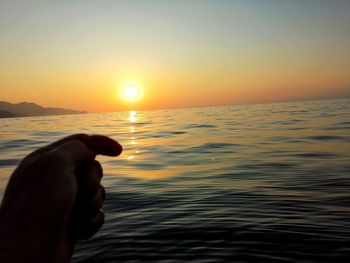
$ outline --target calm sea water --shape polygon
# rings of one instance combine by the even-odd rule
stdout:
[[[169,262],[272,261],[291,262],[300,261],[349,262],[350,256],[350,100],[321,101],[171,110],[6,119],[0,119],[0,196],[3,191],[9,176],[22,157],[36,148],[69,134],[82,132],[108,135],[118,140],[124,147],[124,153],[118,158],[99,157],[105,172],[103,181],[108,193],[105,205],[106,221],[102,229],[93,239],[78,244],[72,262],[133,262],[156,261]]]

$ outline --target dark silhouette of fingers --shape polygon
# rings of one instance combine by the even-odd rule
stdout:
[[[100,228],[101,228],[104,222],[104,217],[105,219],[104,213],[102,209],[100,209],[96,215],[88,220],[79,224],[75,230],[75,239],[78,240],[82,240],[91,238],[93,235],[97,233]]]
[[[100,190],[101,188],[101,192],[103,203],[105,201],[106,195],[106,191],[104,187],[104,186],[101,185]]]
[[[98,161],[94,160],[86,162],[84,162],[79,168],[76,172],[78,184],[78,189],[79,195],[82,195],[82,197],[88,197],[95,194],[100,187],[100,182],[103,175],[103,172],[102,167]]]
[[[101,208],[102,208],[104,200],[104,190],[102,186],[101,186],[95,194],[95,195],[90,198],[84,205],[85,207],[85,211],[87,218],[90,218],[98,213]]]
[[[59,146],[68,142],[74,141],[78,141],[84,144],[88,148],[96,155],[100,154],[110,156],[118,156],[122,151],[122,147],[119,143],[112,139],[106,136],[100,135],[75,134],[70,136],[69,136],[59,140],[51,144],[41,148],[37,150],[30,154],[30,156],[36,155],[45,152],[49,151]]]
[[[100,135],[92,135],[83,140],[89,149],[93,150],[96,154],[100,154],[110,156],[119,156],[122,151],[122,147],[119,143],[112,139],[108,137]]]
[[[75,134],[62,139],[47,146],[50,149],[54,148],[69,141],[79,141],[83,143],[91,150],[97,155],[100,154],[110,156],[118,156],[122,151],[122,147],[119,143],[112,139],[106,136],[100,135]]]

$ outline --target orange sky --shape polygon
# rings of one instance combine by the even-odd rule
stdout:
[[[0,30],[1,34],[0,55],[0,100],[13,102],[30,101],[45,106],[63,107],[94,112],[134,109],[148,109],[229,104],[254,103],[311,98],[332,98],[350,95],[350,1],[308,1],[304,2],[286,1],[234,1],[178,1],[174,2],[156,1],[141,2],[137,1],[74,1],[62,3],[31,3],[15,0],[0,4]],[[132,80],[139,82],[144,87],[144,96],[139,102],[131,104],[124,101],[118,95],[118,83]]]

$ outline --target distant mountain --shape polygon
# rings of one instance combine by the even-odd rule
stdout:
[[[18,117],[37,116],[56,115],[77,114],[81,114],[86,113],[86,112],[60,108],[54,108],[50,107],[46,108],[36,104],[35,103],[25,102],[14,104],[8,102],[0,101],[0,118]]]

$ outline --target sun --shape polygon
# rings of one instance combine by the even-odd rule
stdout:
[[[127,102],[132,103],[138,102],[142,97],[143,95],[143,90],[141,86],[137,83],[133,81],[131,82],[127,82],[119,86],[119,94],[122,99]]]

